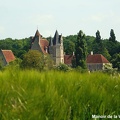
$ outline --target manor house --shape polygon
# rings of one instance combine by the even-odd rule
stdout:
[[[50,55],[53,60],[55,65],[59,65],[60,63],[64,63],[69,65],[70,63],[71,65],[72,61],[73,56],[68,55],[64,55],[63,40],[63,39],[62,35],[59,35],[57,29],[54,36],[48,43],[48,40],[44,39],[41,34],[40,34],[38,30],[37,30],[34,37],[31,37],[31,50],[37,50],[41,52],[45,55],[46,54],[50,54]]]

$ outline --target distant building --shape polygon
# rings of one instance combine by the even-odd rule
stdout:
[[[15,60],[15,57],[12,51],[10,50],[0,50],[0,63],[3,67],[4,66],[8,64],[10,64],[8,63]]]
[[[64,55],[64,63],[68,65],[68,66],[72,66],[72,62],[75,57],[74,55]]]
[[[64,56],[63,52],[64,54],[63,50],[64,52],[63,45],[63,40],[62,35],[59,35],[57,29],[54,36],[52,40],[52,37],[49,43],[46,39],[43,39],[41,34],[40,34],[38,30],[37,30],[34,37],[31,39],[31,50],[37,50],[43,53],[44,54],[50,54],[50,55],[53,60],[55,64],[55,65],[59,65],[60,63],[64,63]]]
[[[103,70],[107,67],[112,68],[112,65],[103,55],[99,54],[90,54],[92,55],[88,55],[87,60],[86,59],[88,69],[91,71]]]
[[[38,30],[37,30],[34,37],[31,38],[31,50],[37,50],[43,53],[43,54],[47,54],[48,53],[48,49],[49,43],[47,40],[42,38],[42,34],[41,36]]]

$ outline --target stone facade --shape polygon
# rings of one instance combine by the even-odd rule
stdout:
[[[3,54],[2,50],[0,50],[0,64],[1,66],[5,66],[7,63],[7,62]]]
[[[53,39],[50,40],[49,49],[49,53],[53,59],[56,65],[59,65],[60,63],[64,63],[64,54],[63,50],[64,52],[63,45],[63,40],[62,35],[59,35],[57,31],[56,31]]]
[[[64,63],[64,53],[63,44],[63,40],[62,35],[59,35],[57,31],[57,29],[53,38],[52,37],[49,43],[45,38],[44,40],[37,29],[35,36],[33,38],[32,36],[31,43],[31,50],[37,50],[43,53],[44,54],[50,54],[50,55],[53,60],[55,65],[59,65],[60,63]]]

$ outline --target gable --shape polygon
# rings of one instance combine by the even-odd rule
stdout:
[[[41,52],[44,54],[48,53],[47,52],[48,46],[49,46],[49,42],[45,39],[43,39],[41,34],[40,34],[38,30],[37,29],[35,36],[32,38],[31,43],[31,49],[40,51]]]
[[[10,50],[1,50],[4,56],[7,63],[11,62],[11,61],[15,60],[15,57],[12,51]]]

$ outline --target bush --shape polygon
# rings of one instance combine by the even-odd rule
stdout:
[[[29,52],[25,54],[23,58],[22,65],[23,68],[32,69],[42,70],[44,67],[44,57],[42,53],[41,53],[37,50],[29,50]]]
[[[82,73],[85,73],[89,71],[87,69],[83,69],[83,68],[79,66],[75,68],[75,71]]]
[[[66,72],[67,71],[71,70],[70,69],[66,64],[59,64],[61,65],[57,66],[57,70]]]

